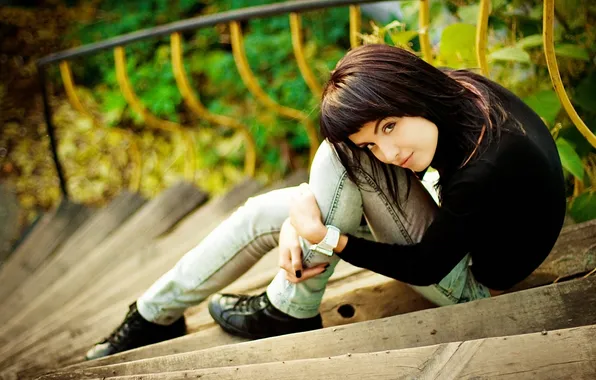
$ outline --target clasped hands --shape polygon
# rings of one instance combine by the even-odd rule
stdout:
[[[279,266],[286,271],[286,276],[287,280],[293,283],[298,283],[313,277],[323,272],[329,264],[321,264],[310,268],[304,269],[302,263],[302,251],[299,240],[299,236],[314,244],[322,241],[325,236],[327,229],[322,222],[321,212],[318,206],[314,195],[307,184],[304,183],[299,186],[298,191],[291,201],[289,212],[289,218],[285,220],[280,231],[279,244]]]

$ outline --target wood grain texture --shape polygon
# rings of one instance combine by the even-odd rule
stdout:
[[[28,345],[10,358],[12,363],[6,362],[11,369],[20,370],[28,366],[35,367],[41,362],[46,361],[56,365],[72,358],[69,354],[75,355],[79,361],[87,349],[102,336],[107,335],[122,318],[127,305],[139,295],[180,257],[199,242],[208,233],[250,196],[254,196],[259,187],[244,186],[239,192],[229,194],[214,202],[209,203],[181,223],[166,236],[162,237],[143,249],[142,257],[133,252],[125,262],[103,277],[100,281],[64,306],[60,307],[60,313],[66,311],[66,322],[64,315],[58,320],[47,323],[27,340]],[[277,188],[296,185],[306,180],[306,172],[299,172],[285,180],[262,191],[270,191]],[[73,338],[69,339],[58,332],[65,330],[72,332]],[[114,310],[111,306],[119,306],[120,312],[103,313],[106,309]],[[101,323],[87,323],[97,319],[98,314],[102,314]],[[36,340],[45,342],[40,345],[35,345]],[[27,358],[23,362],[18,358]]]
[[[594,379],[596,375],[596,325],[550,331],[545,335],[537,333],[446,343],[430,346],[363,353],[346,353],[342,355],[298,360],[278,361],[270,363],[222,367],[126,376],[109,376],[115,380],[168,380],[194,378],[206,380],[244,379],[248,380],[283,379],[291,380],[314,379],[328,380],[401,379],[491,379],[495,378],[516,380],[585,379]],[[244,356],[249,356],[251,352],[245,352]],[[102,380],[108,377],[94,377]],[[308,351],[312,347],[303,347]]]
[[[193,340],[192,335],[161,344],[153,350],[152,346],[67,368],[47,378],[72,379],[118,375],[127,375],[204,368],[233,366],[343,355],[347,353],[362,353],[418,347],[467,340],[533,333],[596,324],[596,277],[593,277],[536,288],[463,304],[436,308],[370,321],[326,328],[321,330],[198,350],[202,347],[203,334],[199,332]],[[178,351],[195,349],[190,352],[158,357],[167,352],[169,344]]]
[[[45,262],[34,272],[29,275],[0,305],[0,322],[5,322],[16,314],[36,297],[44,291],[71,268],[81,261],[82,257],[100,244],[119,228],[125,221],[146,202],[140,195],[122,192],[107,206],[98,210],[58,249],[54,255]]]
[[[51,256],[81,225],[91,214],[92,210],[82,205],[73,203],[69,201],[64,201],[54,210],[44,215],[24,241],[18,247],[0,269],[0,300],[4,301],[19,285]]]
[[[117,232],[82,258],[74,270],[66,272],[59,280],[55,282],[16,315],[0,328],[0,359],[19,341],[15,338],[24,333],[38,321],[44,322],[51,313],[79,294],[126,258],[126,253],[145,244],[169,229],[172,225],[185,216],[206,199],[206,195],[190,184],[182,183],[168,189],[154,199],[148,202],[120,227]],[[184,202],[179,201],[184,198]]]

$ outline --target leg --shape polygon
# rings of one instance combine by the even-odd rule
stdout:
[[[288,188],[270,192],[250,199],[227,219],[209,234],[202,242],[189,252],[169,271],[159,279],[133,304],[121,325],[107,338],[95,345],[86,355],[86,359],[93,359],[183,335],[185,331],[185,324],[183,314],[186,308],[197,304],[214,292],[220,290],[244,273],[266,253],[277,246],[280,227],[289,214],[288,207],[294,188]]]
[[[388,191],[384,181],[377,183],[372,179],[366,169],[359,174],[366,184],[362,192],[364,212],[372,234],[376,241],[401,244],[412,244],[420,241],[426,229],[432,221],[439,208],[420,180],[411,176],[411,188],[408,198],[401,199],[400,202],[404,215],[397,212],[397,208],[394,201],[385,195]],[[469,268],[471,260],[468,254],[439,283],[428,286],[410,286],[432,302],[440,306],[490,297],[489,289],[476,281]],[[399,183],[400,188],[406,189],[406,172],[398,167],[393,167]]]
[[[324,223],[336,225],[342,232],[354,234],[364,213],[373,236],[376,241],[391,243],[412,244],[419,241],[438,210],[438,206],[420,181],[411,177],[411,186],[407,200],[402,189],[400,203],[405,215],[399,213],[395,201],[388,196],[388,190],[383,180],[376,183],[371,176],[369,168],[364,167],[357,175],[362,182],[359,187],[347,178],[346,172],[333,150],[327,143],[323,143],[319,149],[312,166],[309,184],[314,193],[323,215]],[[311,252],[306,243],[302,244],[305,266],[327,262],[331,264],[328,270],[319,276],[297,284],[293,284],[285,280],[285,272],[281,270],[267,289],[267,293],[273,305],[278,309],[296,318],[307,318],[316,315],[328,280],[338,259],[335,255],[331,258]],[[469,268],[469,257],[466,256],[439,284],[423,287],[413,286],[414,289],[436,304],[445,305],[489,296],[487,288],[476,282]],[[403,168],[393,167],[398,183],[398,187],[405,190],[407,186],[407,173]]]
[[[289,202],[296,188],[285,188],[251,198],[215,229],[193,249],[183,256],[173,268],[154,283],[137,301],[140,314],[147,320],[160,324],[167,325],[180,317],[188,307],[198,304],[212,294],[228,285],[244,273],[269,251],[277,246],[281,225],[289,214]]]

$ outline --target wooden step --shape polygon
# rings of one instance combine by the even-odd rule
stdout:
[[[547,334],[537,333],[454,342],[422,347],[366,353],[348,353],[338,356],[286,361],[262,364],[202,369],[139,375],[109,377],[114,380],[167,380],[193,378],[204,380],[244,379],[248,380],[281,379],[298,379],[345,380],[414,378],[433,379],[468,379],[503,378],[522,380],[594,379],[596,375],[596,325],[554,330]],[[301,348],[307,352],[313,346]],[[251,356],[246,351],[243,356]],[[273,346],[270,352],[276,352]]]
[[[337,273],[333,275],[330,285],[326,292],[321,309],[325,326],[334,326],[385,317],[433,307],[430,303],[416,293],[409,287],[404,284],[370,272],[366,275],[359,274],[356,267],[352,272],[346,271],[344,275],[346,279],[336,277]],[[187,314],[190,331],[194,332],[213,327],[213,322],[207,312],[205,304],[203,304],[188,310]],[[579,230],[582,235],[586,235],[586,228],[573,227],[562,234],[562,242],[575,241],[574,239],[567,239],[567,234],[577,235]],[[266,286],[278,269],[274,269],[267,272],[265,278],[256,277],[252,281]],[[242,278],[239,283],[245,282],[240,288],[232,284],[229,290],[234,291],[245,289],[255,289],[255,294],[262,290],[251,286],[250,282]],[[560,253],[563,248],[559,243],[553,251],[552,258],[556,260],[567,255]],[[136,358],[148,357],[152,356],[151,350],[144,348],[140,348]],[[561,266],[563,270],[578,269],[572,266]],[[204,348],[198,338],[196,343],[188,343]],[[583,262],[579,258],[572,261],[569,257],[567,261]],[[544,265],[557,269],[547,261]],[[182,352],[182,347],[175,347],[175,351]],[[580,256],[581,250],[575,249],[576,255]],[[565,277],[570,273],[559,273]],[[589,238],[583,243],[590,243]],[[588,225],[593,227],[593,222]],[[146,354],[142,351],[147,349]]]
[[[81,260],[85,254],[91,251],[114,232],[134,213],[145,203],[144,199],[138,195],[127,192],[122,192],[107,206],[98,210],[60,247],[55,254],[35,271],[28,276],[19,287],[15,289],[9,297],[0,304],[0,322],[5,322],[15,315],[35,298],[43,292]]]
[[[45,376],[40,379],[78,379],[147,374],[161,372],[170,372],[204,368],[212,370],[216,367],[241,366],[264,363],[334,357],[350,353],[354,355],[391,350],[397,350],[504,336],[531,334],[556,336],[556,330],[596,324],[596,277],[590,277],[512,293],[459,305],[441,307],[370,321],[356,323],[309,332],[222,346],[179,354],[144,359],[126,362],[136,350],[124,353],[74,366]],[[167,350],[167,341],[155,346],[154,355],[164,354]],[[171,341],[183,341],[190,350],[194,345],[189,336]],[[196,346],[201,347],[200,339],[195,339]],[[592,355],[596,354],[596,346],[592,346]]]
[[[2,349],[6,348],[8,343],[14,343],[16,337],[27,330],[38,321],[43,319],[53,312],[60,309],[65,303],[82,292],[86,287],[90,286],[126,258],[125,252],[140,247],[166,231],[206,199],[206,194],[189,183],[181,183],[166,190],[154,199],[148,202],[121,226],[118,231],[82,258],[73,269],[66,273],[16,315],[0,328],[0,341]]]
[[[0,301],[4,302],[10,294],[55,252],[84,222],[91,215],[92,210],[83,205],[74,203],[70,201],[63,201],[57,208],[47,213],[38,221],[33,229],[26,238],[11,255],[9,259],[0,267]]]
[[[352,303],[358,306],[356,309],[360,308],[366,310],[369,308],[373,311],[375,309],[374,305],[377,301],[372,297],[368,296],[366,297],[362,296],[354,301],[358,301]],[[101,325],[105,328],[109,329],[110,331],[113,326],[105,326],[103,322],[105,321],[104,319],[99,319],[94,321],[92,320],[88,320],[89,323],[93,323],[89,326],[94,326]],[[62,363],[66,363],[64,361],[65,357],[68,361],[68,356],[71,355],[76,352],[77,348],[75,347],[70,347],[73,349],[65,356],[60,357],[62,358],[58,358],[54,355],[52,360],[60,359],[56,361],[58,361]],[[58,342],[57,344],[55,340],[54,342],[48,345],[47,345],[45,349],[48,349],[48,346],[50,351],[55,351],[57,346],[58,347],[62,347],[60,346],[65,343],[63,342]],[[123,313],[122,311],[118,313],[113,313],[109,315],[114,315],[118,314],[118,316],[114,317],[116,321],[113,323],[117,323],[121,320]],[[78,344],[79,355],[82,354],[80,351],[89,347],[88,343],[87,342],[87,346],[83,348],[83,346],[80,342],[75,344],[75,346]],[[339,307],[344,305],[338,303],[335,307],[335,308],[330,309],[332,310],[337,314],[341,315],[341,313],[338,313]],[[85,329],[77,329],[77,327],[73,326],[72,326],[67,327],[73,331],[85,331]],[[29,351],[25,351],[22,353],[24,357],[32,357],[31,352]],[[576,231],[583,231],[583,232],[585,236],[585,230],[578,229],[574,229],[570,232],[573,233],[579,233]],[[78,337],[89,339],[89,337],[83,337],[80,332],[76,334],[78,339]],[[372,287],[374,288],[378,288],[378,286],[382,285],[382,283],[378,283]],[[374,302],[369,303],[371,304],[366,304],[366,299],[373,301],[374,299]],[[413,298],[411,299],[417,302],[421,299],[419,298]],[[385,280],[388,284],[387,280],[394,283],[398,283],[397,282],[386,279]],[[63,339],[67,339],[63,336],[65,335],[58,334]],[[399,296],[396,296],[397,299],[401,299],[404,297]],[[192,314],[190,315],[191,319],[197,314]],[[406,287],[402,284],[402,288],[406,288],[410,290],[412,290],[407,287]],[[377,306],[377,310],[379,310],[383,311],[384,308],[378,308]],[[373,316],[368,316],[367,318],[374,318],[374,314]],[[62,348],[57,351],[63,352]],[[102,323],[98,324],[97,321],[101,321]],[[356,311],[355,315],[360,315]],[[558,257],[560,256],[556,255],[552,257]],[[348,320],[343,322],[352,322]],[[204,318],[205,314],[200,318]],[[63,331],[64,330],[59,329],[59,331]],[[587,242],[588,240],[583,239]],[[352,288],[350,291],[355,289]],[[570,268],[566,266],[565,268]],[[398,307],[398,311],[399,313],[399,309]],[[408,309],[404,309],[402,310],[406,310]],[[68,342],[72,341],[72,339]],[[379,316],[382,317],[383,315]],[[80,325],[77,326],[80,327]],[[346,292],[348,291],[347,289]],[[340,321],[341,323],[341,318]]]
[[[128,260],[103,278],[96,284],[63,307],[55,320],[50,318],[37,327],[37,333],[29,335],[25,344],[25,350],[12,350],[18,354],[10,356],[3,364],[16,363],[20,354],[30,356],[26,349],[29,344],[32,350],[39,352],[39,346],[35,342],[44,341],[43,346],[50,347],[49,355],[65,354],[65,349],[61,348],[58,352],[53,352],[56,345],[72,345],[78,341],[78,349],[88,349],[90,345],[101,337],[108,334],[122,318],[127,305],[139,295],[180,257],[195,245],[209,232],[249,197],[255,195],[257,188],[253,187],[251,191],[232,193],[222,199],[209,204],[190,217],[169,235],[157,241],[155,245],[142,249],[144,258],[135,258],[135,254],[131,253]],[[79,326],[91,317],[90,329],[83,329],[85,340],[78,340],[78,334],[73,341],[59,332],[64,328],[81,331],[79,327],[73,328],[69,323]],[[287,180],[262,191],[269,191],[276,188],[296,185],[306,180],[306,172],[298,172]],[[112,305],[120,305],[120,312],[104,314],[103,309]],[[94,320],[99,308],[103,316],[100,323]],[[92,341],[89,332],[98,334]],[[114,323],[108,323],[111,317]],[[97,304],[100,297],[102,304]],[[58,333],[51,337],[54,332]],[[56,361],[55,357],[51,360]]]

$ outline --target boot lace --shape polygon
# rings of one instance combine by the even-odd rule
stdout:
[[[105,341],[116,347],[125,347],[130,344],[131,337],[134,337],[134,333],[142,329],[143,327],[143,321],[137,318],[127,318],[122,324],[105,339]]]
[[[238,299],[234,305],[233,310],[244,312],[254,310],[258,310],[263,308],[267,306],[266,297],[262,294],[253,296],[247,295],[242,295],[238,296]]]

